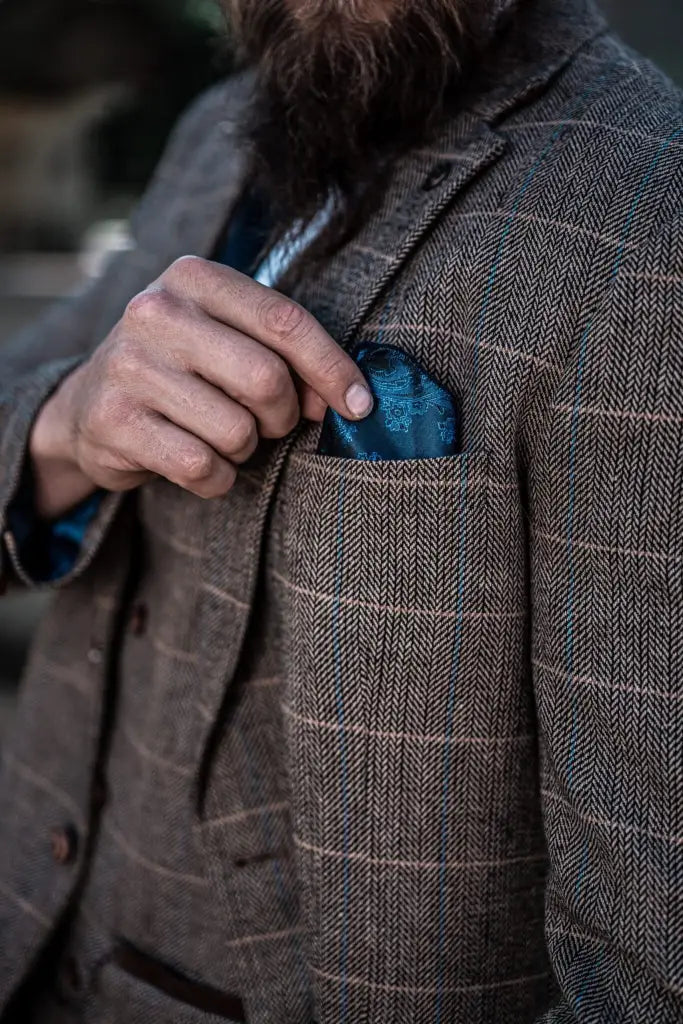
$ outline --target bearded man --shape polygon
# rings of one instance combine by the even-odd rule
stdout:
[[[205,96],[183,121],[135,220],[135,244],[89,289],[2,351],[0,499],[6,577],[59,590],[36,640],[3,770],[0,859],[0,990],[5,1022],[332,1024],[672,1023],[683,1019],[682,878],[683,472],[682,310],[683,101],[673,85],[614,38],[589,0],[232,0],[227,6],[244,54],[245,72]]]

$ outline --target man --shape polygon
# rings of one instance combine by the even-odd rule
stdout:
[[[4,770],[0,867],[0,989],[8,1021],[248,1021],[252,1024],[671,1022],[683,1019],[683,959],[680,954],[683,811],[679,716],[683,617],[683,401],[681,397],[683,104],[672,84],[613,38],[588,0],[263,0],[228,4],[250,72],[209,94],[185,119],[135,220],[136,243],[97,283],[3,352],[1,507],[4,511],[7,574],[31,584],[49,577],[60,590],[36,641]]]

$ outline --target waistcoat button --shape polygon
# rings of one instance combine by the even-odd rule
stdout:
[[[70,824],[65,826],[53,829],[50,835],[50,840],[52,855],[55,862],[61,866],[66,866],[73,863],[77,857],[78,849],[78,834],[76,828]]]
[[[89,649],[87,654],[87,658],[90,663],[95,666],[99,666],[103,663],[104,657],[102,650],[99,648],[94,646]]]

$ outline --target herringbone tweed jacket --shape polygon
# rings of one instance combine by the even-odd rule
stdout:
[[[343,344],[381,337],[411,354],[461,400],[463,453],[441,460],[354,463],[316,455],[317,429],[309,426],[259,452],[227,499],[204,503],[159,479],[131,499],[110,498],[40,631],[23,686],[18,725],[5,751],[0,809],[0,997],[6,1006],[37,965],[59,960],[35,1020],[281,1024],[567,1024],[663,1024],[683,1020],[683,582],[683,102],[662,75],[615,40],[585,0],[528,0],[480,73],[477,88],[433,144],[399,161],[381,208],[356,239],[303,285],[297,296]],[[116,259],[103,279],[2,352],[0,512],[15,493],[31,421],[54,384],[106,335],[131,297],[183,253],[209,254],[242,188],[244,167],[233,135],[248,79],[213,90],[185,119],[136,218],[136,246]],[[6,533],[6,571],[25,576]]]

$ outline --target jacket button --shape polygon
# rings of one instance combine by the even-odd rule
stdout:
[[[130,629],[133,635],[140,637],[144,635],[146,631],[148,619],[148,607],[143,603],[139,603],[134,607],[130,621]]]
[[[60,866],[68,866],[74,862],[78,853],[78,833],[74,826],[69,824],[65,826],[53,829],[50,835],[51,850],[54,861]]]
[[[441,185],[450,177],[452,170],[452,164],[447,161],[443,161],[435,166],[429,174],[423,185],[423,190],[428,191],[433,190]]]

